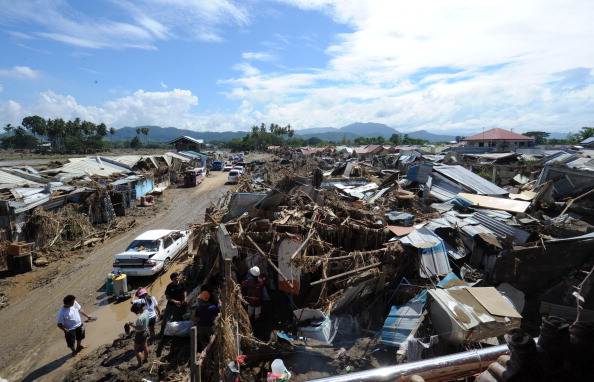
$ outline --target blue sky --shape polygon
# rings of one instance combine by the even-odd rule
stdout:
[[[436,133],[470,133],[493,127],[525,131],[576,132],[583,126],[594,126],[594,47],[590,41],[594,33],[594,2],[582,0],[421,0],[413,2],[385,0],[0,0],[0,129],[8,123],[19,125],[23,117],[36,114],[46,118],[83,119],[116,127],[147,125],[171,126],[199,131],[239,131],[263,123],[290,124],[295,130],[317,127],[340,127],[357,122],[380,122],[404,132],[426,130]]]

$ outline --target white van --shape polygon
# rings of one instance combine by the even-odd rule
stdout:
[[[233,169],[234,170],[229,171],[228,179],[228,183],[232,184],[236,184],[238,183],[238,179],[241,174],[241,172],[237,170]]]

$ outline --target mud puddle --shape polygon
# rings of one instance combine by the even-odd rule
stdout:
[[[7,368],[11,375],[4,377],[11,381],[55,381],[61,379],[69,370],[75,362],[100,346],[112,342],[124,332],[124,323],[135,320],[135,315],[130,312],[132,297],[122,301],[118,301],[105,293],[105,286],[103,285],[97,290],[94,304],[83,304],[83,310],[98,319],[92,322],[85,322],[86,338],[82,343],[89,347],[73,358],[61,332],[56,328],[54,333],[48,333],[48,341],[37,346],[28,353],[23,355],[20,362]],[[148,277],[128,277],[128,290],[133,292],[141,288],[146,289],[161,302],[163,302],[165,289],[170,280],[170,274],[176,271],[180,272],[191,260],[186,254],[182,254],[167,272],[158,276]],[[160,304],[163,309],[164,304]]]

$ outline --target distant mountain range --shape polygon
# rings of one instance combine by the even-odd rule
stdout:
[[[298,138],[307,139],[314,137],[330,141],[339,141],[345,138],[351,140],[359,136],[370,137],[374,137],[381,136],[388,139],[394,134],[408,134],[409,137],[426,140],[430,142],[439,142],[455,140],[455,135],[451,135],[433,134],[423,130],[407,133],[403,133],[384,124],[374,123],[354,123],[340,128],[328,127],[324,127],[295,130],[294,137]],[[146,127],[150,128],[148,138],[150,142],[166,142],[174,139],[180,136],[187,136],[198,139],[202,139],[206,142],[217,141],[227,141],[236,138],[242,138],[250,133],[246,131],[226,132],[199,132],[172,127],[146,126],[139,126],[137,127],[126,127],[117,129],[113,139],[118,141],[129,140],[136,136],[136,129]],[[141,135],[143,141],[145,137]]]
[[[438,142],[445,142],[455,140],[456,136],[471,136],[480,132],[461,134],[452,133],[452,135],[440,134],[435,134],[422,130],[412,132],[404,133],[397,130],[384,124],[368,122],[370,123],[354,123],[340,128],[330,127],[324,127],[295,130],[294,137],[305,139],[316,137],[323,140],[334,141],[339,141],[345,138],[353,141],[357,136],[372,137],[381,136],[388,139],[394,134],[407,134],[411,138],[422,139],[433,143]],[[149,133],[148,138],[149,142],[168,142],[180,136],[187,136],[198,139],[202,139],[206,142],[219,141],[228,141],[235,138],[242,138],[250,133],[248,131],[206,132],[199,132],[171,127],[147,126],[139,126],[135,127],[126,127],[118,129],[113,137],[108,135],[107,139],[118,141],[123,141],[132,139],[136,134],[136,128],[149,127]],[[568,133],[551,133],[549,138],[564,139]],[[140,137],[143,142],[145,138],[141,133]],[[7,133],[0,135],[3,136]]]

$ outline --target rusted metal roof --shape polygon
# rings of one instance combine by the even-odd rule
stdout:
[[[462,141],[482,141],[505,140],[515,140],[530,141],[534,141],[534,138],[523,135],[506,130],[498,128],[494,128],[483,132],[463,139]]]

